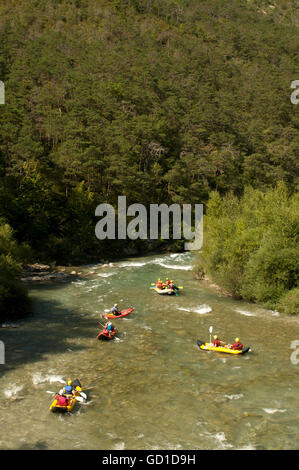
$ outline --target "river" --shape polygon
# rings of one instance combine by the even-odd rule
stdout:
[[[299,440],[299,366],[291,360],[291,342],[299,339],[299,321],[295,318],[285,317],[256,305],[231,299],[219,294],[206,282],[197,281],[192,274],[192,253],[183,253],[128,259],[104,266],[99,264],[80,267],[82,274],[76,281],[29,285],[35,311],[28,319],[20,321],[17,327],[0,328],[0,339],[5,343],[6,365],[0,365],[0,410],[1,416],[0,449],[67,449],[132,450],[245,449],[297,449]],[[53,414],[49,410],[53,395],[69,379],[79,378],[88,395],[86,404],[77,404],[72,412],[67,414]],[[95,339],[103,311],[112,307],[116,301],[122,309],[133,305],[136,309],[127,317],[113,321],[119,332],[119,339],[102,343]],[[197,347],[197,339],[209,340],[209,326],[224,340],[231,343],[237,335],[245,346],[251,346],[249,354],[237,356],[203,351]],[[183,289],[178,296],[159,296],[148,288],[158,277],[174,279]]]

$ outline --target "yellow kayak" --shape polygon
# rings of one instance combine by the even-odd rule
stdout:
[[[74,407],[77,401],[82,401],[82,394],[86,398],[86,394],[82,393],[83,389],[79,380],[75,379],[72,383],[74,390],[73,395],[67,397],[68,399],[68,404],[63,406],[58,405],[58,401],[59,397],[63,392],[63,390],[62,390],[58,393],[56,395],[54,399],[49,408],[49,410],[53,412],[60,411],[64,412],[66,411],[71,412]]]
[[[238,355],[247,353],[250,349],[250,347],[244,348],[240,350],[235,350],[228,348],[220,346],[221,347],[216,347],[207,342],[203,342],[199,340],[197,340],[197,343],[201,350],[214,351],[231,354]]]

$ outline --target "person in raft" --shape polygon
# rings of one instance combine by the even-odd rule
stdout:
[[[217,335],[214,335],[213,339],[214,338],[213,346],[216,347],[224,346],[226,344],[220,340]]]
[[[98,339],[101,334],[110,338],[112,337],[112,333],[115,329],[111,322],[110,321],[104,325],[104,328],[97,336]]]
[[[106,331],[110,337],[111,335],[111,334],[114,330],[115,329],[110,320],[109,322],[105,324],[104,329],[105,333]]]
[[[59,395],[57,399],[57,405],[60,406],[67,406],[69,405],[69,401],[65,395],[63,394],[61,395]]]
[[[240,342],[239,338],[235,338],[235,343],[232,345],[230,344],[225,347],[229,347],[227,348],[234,350],[241,350],[243,348],[243,344]]]
[[[114,304],[114,306],[111,310],[111,313],[115,316],[121,315],[121,313],[118,308],[118,304]]]
[[[72,382],[73,381],[69,380],[63,390],[64,390],[65,395],[68,396],[72,395],[74,391],[72,384]]]
[[[165,286],[167,288],[168,288],[170,284],[171,281],[167,278],[166,277]]]
[[[157,282],[156,283],[156,288],[160,289],[164,289],[162,288],[164,287],[162,282],[160,278],[159,278]]]
[[[174,285],[174,281],[172,280],[171,280],[168,286],[169,289],[173,291],[176,290],[178,290],[178,287]]]

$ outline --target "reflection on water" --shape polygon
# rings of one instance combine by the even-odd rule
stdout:
[[[212,288],[193,279],[191,270],[192,256],[188,253],[126,260],[103,267],[99,265],[80,268],[87,276],[74,282],[31,287],[31,295],[35,302],[35,314],[17,328],[0,329],[1,338],[6,344],[6,365],[0,368],[1,395],[0,408],[1,416],[0,449],[283,449],[298,448],[298,367],[290,362],[290,342],[299,338],[299,324],[297,319],[285,318],[254,305],[219,296]],[[65,415],[51,414],[48,409],[53,395],[66,380],[78,377],[90,395],[87,403],[76,407],[72,413]],[[210,325],[225,341],[231,341],[238,335],[245,346],[250,345],[252,350],[247,356],[232,356],[199,350],[196,339],[208,340]],[[119,341],[101,342],[95,340],[103,312],[116,302],[123,307],[135,306],[135,310],[130,316],[113,321],[119,330]],[[185,287],[179,296],[159,296],[148,288],[159,277],[174,278],[177,284]]]

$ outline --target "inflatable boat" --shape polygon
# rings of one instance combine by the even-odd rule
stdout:
[[[211,345],[211,343],[205,342],[203,342],[199,340],[197,340],[197,343],[200,349],[208,351],[213,351],[231,354],[236,355],[244,354],[248,352],[250,349],[250,347],[244,348],[240,350],[235,350],[228,348],[220,346],[221,347],[216,347]]]
[[[135,308],[130,308],[123,310],[120,315],[114,315],[110,313],[104,315],[108,318],[111,319],[115,319],[124,317],[130,314],[134,309]]]
[[[151,287],[152,289],[160,295],[176,295],[178,292],[178,290],[174,289],[169,289],[165,288],[163,289],[159,289],[156,287]]]
[[[83,401],[82,397],[83,396],[83,394],[86,399],[86,395],[83,393],[82,394],[83,389],[79,380],[75,379],[72,383],[72,385],[74,388],[74,394],[68,397],[68,404],[63,406],[59,405],[58,406],[58,401],[59,397],[63,394],[63,389],[59,391],[56,395],[54,399],[49,408],[50,411],[55,412],[59,411],[60,412],[71,412],[74,407],[77,401]]]
[[[96,338],[99,340],[102,340],[107,341],[113,339],[117,333],[117,329],[115,329],[110,333],[105,333],[105,330],[103,330],[98,334]]]

